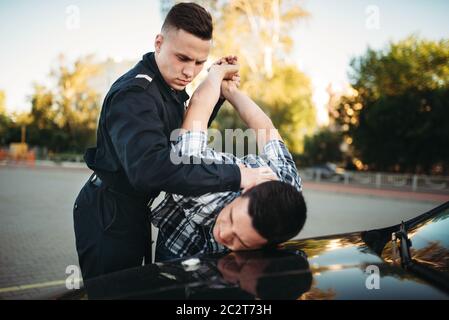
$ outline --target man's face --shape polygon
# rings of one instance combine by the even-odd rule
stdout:
[[[234,251],[243,250],[251,250],[260,248],[266,244],[267,240],[261,236],[253,226],[252,223],[252,219],[249,214],[248,209],[249,199],[244,197],[238,197],[224,208],[222,210],[217,217],[213,230],[213,235],[216,241],[221,244]]]
[[[218,261],[217,266],[223,277],[227,281],[232,283],[239,284],[242,289],[256,296],[257,296],[257,284],[260,277],[264,275],[264,271],[270,263],[268,259],[264,259],[255,255],[252,258],[252,252],[245,252],[249,256],[245,256],[242,252],[232,252]]]
[[[211,44],[211,40],[203,40],[181,29],[177,30],[172,28],[162,33],[157,35],[155,42],[156,60],[158,67],[166,83],[172,88],[179,91],[184,89],[198,74],[202,69],[209,55]]]

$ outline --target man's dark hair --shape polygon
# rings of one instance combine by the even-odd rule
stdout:
[[[208,40],[212,39],[213,28],[211,15],[204,8],[197,4],[193,3],[179,3],[172,7],[168,13],[162,26],[162,30],[167,30],[174,27],[177,30],[181,29],[203,40]]]
[[[302,193],[292,186],[286,183],[278,181],[269,181],[256,186],[247,191],[243,196],[249,199],[249,215],[251,216],[253,226],[258,232],[263,237],[268,241],[267,245],[275,245],[286,241],[297,235],[304,226],[306,219],[306,205]]]

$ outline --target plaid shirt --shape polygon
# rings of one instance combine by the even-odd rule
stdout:
[[[173,194],[166,194],[165,198],[150,214],[151,222],[157,227],[165,240],[165,246],[172,253],[178,257],[183,257],[201,253],[217,253],[229,250],[215,241],[212,232],[216,217],[225,206],[241,195],[241,192],[226,191],[228,192],[209,193],[196,197]],[[302,191],[301,180],[291,155],[283,142],[279,140],[271,140],[265,146],[261,156],[250,154],[240,159],[231,154],[217,152],[211,148],[207,147],[207,133],[201,132],[187,132],[179,136],[176,143],[172,145],[172,150],[178,157],[196,157],[216,163],[225,163],[244,164],[249,167],[255,167],[269,166],[281,181],[294,186],[298,191]]]

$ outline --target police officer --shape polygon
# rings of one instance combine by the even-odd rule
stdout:
[[[174,164],[170,159],[170,133],[180,127],[188,97],[185,88],[201,70],[209,55],[212,35],[212,18],[205,9],[193,3],[180,3],[170,10],[155,41],[155,52],[145,54],[140,62],[113,84],[103,103],[98,126],[96,147],[87,150],[84,157],[87,164],[94,172],[79,193],[74,206],[74,225],[79,262],[84,280],[115,271],[137,266],[151,261],[151,230],[148,215],[151,202],[162,191],[185,195],[198,195],[210,192],[237,190],[262,182],[264,178],[257,169],[243,168],[230,164]],[[224,101],[220,101],[215,108],[210,123]]]

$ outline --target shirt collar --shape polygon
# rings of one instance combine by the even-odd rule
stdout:
[[[178,103],[184,104],[190,97],[187,93],[185,89],[181,91],[177,91],[171,88],[165,81],[157,65],[154,52],[150,52],[145,54],[142,59],[145,66],[151,70],[155,74],[161,89],[161,92],[165,100],[171,98],[175,99]]]

